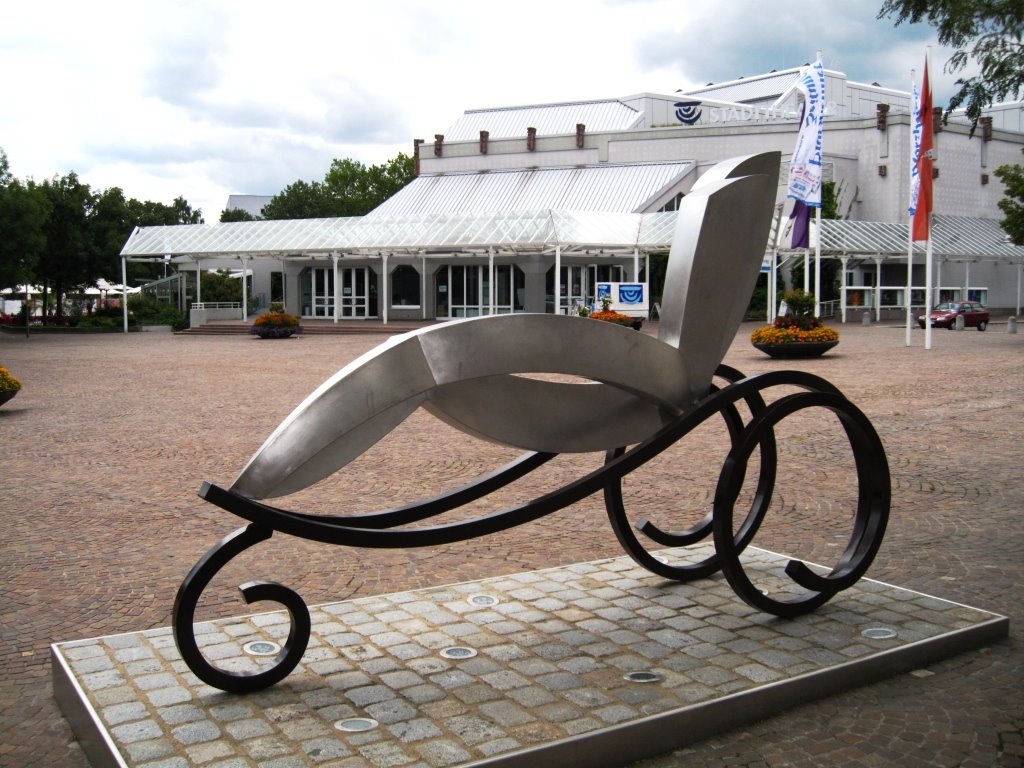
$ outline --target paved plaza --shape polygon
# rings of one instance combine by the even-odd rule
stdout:
[[[310,336],[275,343],[247,337],[190,337],[135,332],[128,335],[0,337],[0,363],[21,380],[25,389],[0,410],[3,602],[0,689],[0,766],[83,766],[88,764],[53,698],[49,643],[166,628],[178,584],[197,558],[240,522],[194,495],[204,479],[226,486],[289,410],[338,368],[383,340],[384,336]],[[1010,617],[1010,639],[887,680],[789,710],[642,763],[643,768],[685,766],[1018,766],[1024,763],[1024,659],[1017,633],[1023,617],[1024,476],[1019,455],[1024,411],[1024,337],[995,322],[986,333],[937,330],[929,352],[918,329],[911,349],[904,346],[904,330],[893,326],[842,325],[840,346],[823,359],[795,363],[770,360],[749,346],[750,325],[743,326],[724,361],[747,374],[793,367],[823,376],[841,388],[872,420],[886,448],[893,478],[893,514],[884,544],[869,577]],[[312,605],[518,574],[622,555],[597,496],[545,519],[486,539],[416,550],[344,550],[277,536],[228,569],[203,600],[203,618],[247,614],[233,585],[254,578],[283,581]],[[282,500],[282,506],[324,513],[366,512],[441,492],[507,462],[518,452],[467,439],[421,411],[328,482]],[[778,501],[756,544],[818,562],[832,562],[843,541],[849,475],[834,419],[807,416],[780,430]],[[707,509],[725,450],[725,430],[710,425],[626,481],[626,502],[632,512],[666,520],[665,509],[698,517]],[[601,456],[560,457],[497,500],[504,505],[556,487],[595,467]],[[215,754],[199,764],[218,765]]]

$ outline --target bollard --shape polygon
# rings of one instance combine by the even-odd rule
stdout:
[[[1010,334],[1017,334],[1017,317],[1012,315],[1007,318],[1007,327],[1006,332]]]
[[[871,326],[871,317],[869,311],[862,312],[862,320],[861,318],[862,325],[867,326]]]
[[[955,330],[963,331],[965,327],[965,321],[963,315],[958,315],[955,319]]]

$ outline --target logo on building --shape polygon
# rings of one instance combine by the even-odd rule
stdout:
[[[684,101],[675,103],[676,110],[675,115],[680,122],[686,125],[693,125],[697,123],[702,114],[701,105],[701,101]]]

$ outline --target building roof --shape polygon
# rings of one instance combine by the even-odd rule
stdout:
[[[488,131],[490,140],[526,136],[528,127],[536,128],[538,134],[545,136],[576,133],[576,124],[584,124],[590,132],[619,131],[636,127],[644,116],[642,112],[616,99],[601,100],[474,110],[467,111],[444,134],[446,141],[466,141],[478,139],[481,130]]]
[[[204,258],[307,257],[334,253],[379,256],[383,254],[448,255],[458,252],[484,254],[490,249],[497,255],[515,253],[548,253],[560,247],[565,254],[576,252],[633,254],[634,248],[644,252],[668,250],[677,218],[675,212],[647,214],[537,210],[524,212],[430,214],[421,216],[257,221],[136,228],[122,249],[121,256],[133,261],[162,260],[167,254],[173,262]]]
[[[1024,246],[1013,245],[997,220],[933,214],[932,247],[935,258],[945,261],[1003,261],[1016,264],[1024,262]],[[834,255],[898,257],[906,255],[908,242],[908,224],[838,220],[824,220],[822,224],[822,253]],[[920,242],[914,244],[915,257],[924,256],[926,243]]]
[[[676,213],[622,213],[539,210],[522,212],[429,214],[418,216],[259,221],[136,228],[120,254],[130,260],[162,260],[167,253],[173,262],[206,258],[277,258],[321,256],[333,253],[378,256],[383,254],[448,255],[455,253],[482,254],[553,253],[557,246],[565,256],[575,253],[619,255],[668,251],[675,230]],[[1012,245],[996,220],[934,215],[933,256],[943,261],[999,261],[1016,264],[1024,263],[1024,246]],[[823,220],[821,254],[828,256],[906,258],[908,229],[906,224],[836,220]],[[916,243],[915,258],[924,254],[924,243]]]
[[[430,213],[481,213],[495,211],[527,211],[545,209],[584,211],[616,211],[643,212],[657,201],[672,193],[697,166],[693,161],[507,170],[421,175],[372,212],[370,217],[418,215]]]

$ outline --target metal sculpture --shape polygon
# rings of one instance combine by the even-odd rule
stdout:
[[[215,545],[190,571],[178,591],[173,610],[173,634],[184,660],[201,681],[228,691],[245,692],[267,687],[286,677],[301,659],[310,635],[309,611],[298,594],[278,583],[254,582],[240,586],[246,602],[268,600],[283,604],[291,616],[290,635],[270,667],[256,672],[227,671],[210,664],[198,647],[193,624],[198,599],[215,574],[234,557],[277,531],[324,543],[373,548],[421,547],[475,538],[538,519],[601,491],[613,530],[630,557],[649,570],[670,579],[691,580],[722,571],[741,599],[761,610],[789,618],[814,609],[857,581],[871,564],[884,534],[890,507],[890,478],[883,446],[868,419],[829,382],[804,372],[782,371],[748,377],[720,363],[739,326],[759,270],[775,201],[779,164],[778,152],[727,160],[707,171],[681,203],[667,270],[658,339],[612,324],[554,315],[517,314],[455,321],[397,336],[348,365],[323,384],[288,416],[254,455],[229,490],[205,483],[199,496],[250,522]],[[803,591],[782,599],[765,594],[752,584],[739,559],[760,526],[772,498],[777,466],[774,426],[785,417],[807,408],[824,408],[836,414],[851,444],[858,485],[856,512],[849,544],[829,574],[821,575],[799,560],[790,560],[784,571]],[[280,509],[258,501],[295,492],[331,475],[376,443],[420,406],[465,433],[529,451],[510,464],[440,496],[377,513],[352,516],[311,515]],[[648,521],[628,522],[622,496],[622,479],[714,416],[723,417],[732,446],[719,475],[712,512],[686,532],[667,532]],[[530,502],[469,520],[428,527],[404,527],[482,498],[531,472],[561,452],[605,451],[605,464],[583,477]],[[650,554],[638,534],[659,545],[679,548],[713,536],[715,554],[689,566],[668,565]],[[752,504],[734,527],[734,509],[755,448],[760,463]],[[515,374],[567,373],[590,380],[585,384],[552,382]],[[767,404],[761,393],[779,386],[800,390]],[[742,401],[751,418],[745,424],[736,405]]]

